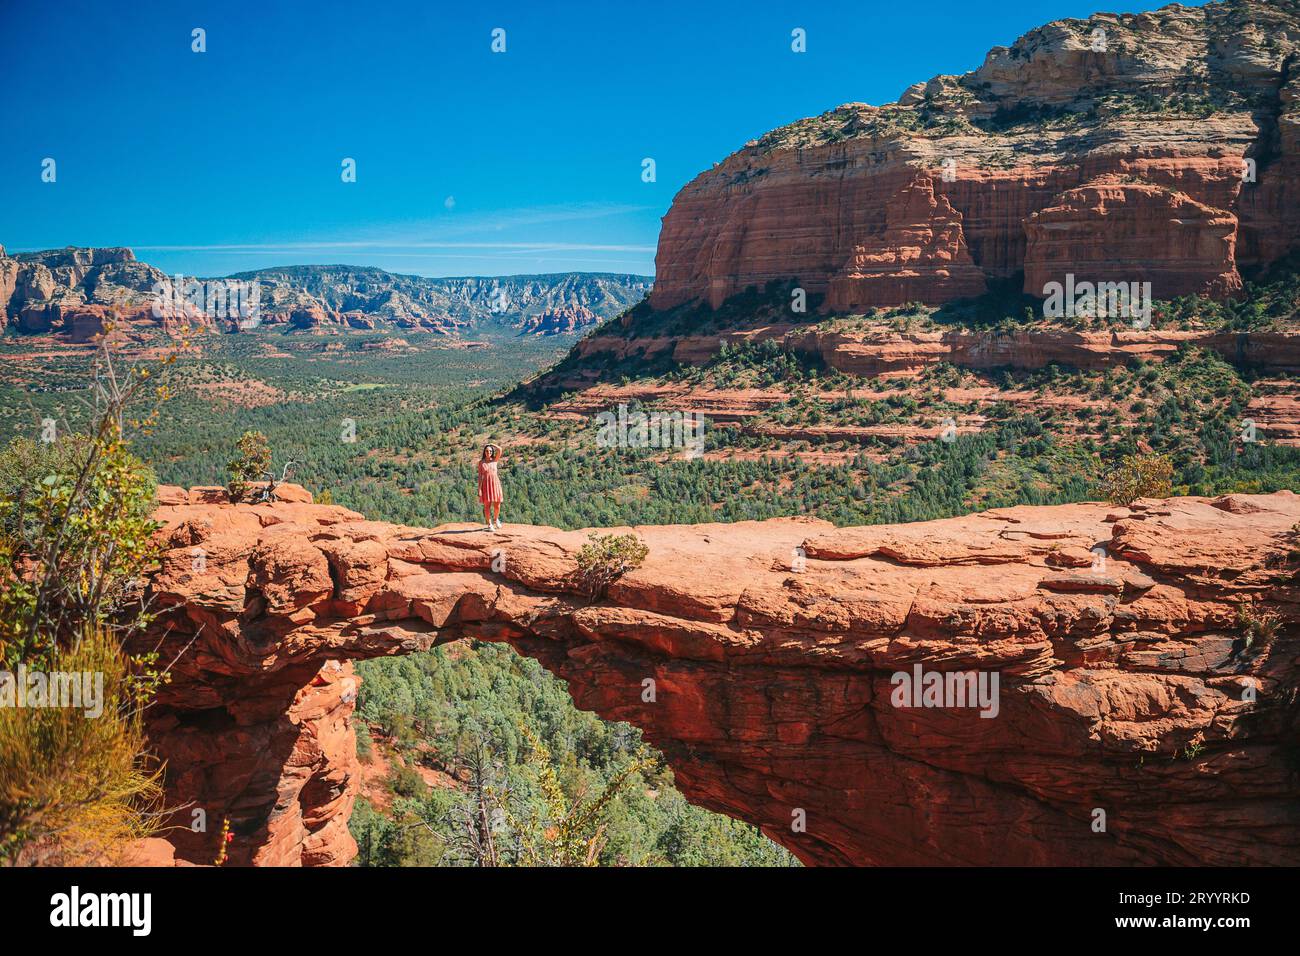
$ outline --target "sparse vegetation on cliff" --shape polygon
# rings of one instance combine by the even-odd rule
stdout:
[[[227,486],[231,501],[242,501],[247,493],[250,483],[261,480],[271,467],[272,453],[267,437],[259,431],[250,430],[243,433],[235,443],[236,455],[228,462],[229,480]]]
[[[91,427],[86,434],[59,436],[60,423],[47,419],[44,443],[16,439],[0,456],[0,663],[0,860],[11,863],[111,862],[127,840],[148,834],[157,827],[158,769],[146,755],[141,712],[164,676],[154,655],[130,656],[121,642],[151,620],[144,598],[143,577],[156,562],[153,473],[130,450],[126,427],[151,428],[158,420],[152,410],[139,420],[128,416],[147,394],[156,402],[167,396],[142,365],[121,371],[106,348],[97,359]]]
[[[1129,505],[1139,498],[1162,498],[1172,494],[1173,463],[1167,456],[1155,454],[1138,454],[1125,456],[1108,474],[1105,481],[1107,497],[1112,503],[1125,506]]]
[[[1269,610],[1261,610],[1244,605],[1238,609],[1236,622],[1241,634],[1244,650],[1257,652],[1266,648],[1276,636],[1283,622],[1276,612]]]
[[[640,566],[648,554],[648,547],[634,534],[614,535],[592,534],[588,543],[581,548],[577,555],[578,575],[583,588],[590,597],[597,598],[602,597],[611,584],[628,572]]]

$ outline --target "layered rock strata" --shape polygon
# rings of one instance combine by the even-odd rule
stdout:
[[[1150,282],[1156,299],[1195,293],[1225,296],[1241,287],[1241,273],[1279,260],[1300,243],[1300,117],[1296,66],[1300,37],[1300,8],[1293,2],[1226,1],[1193,8],[1173,5],[1142,15],[1098,13],[1086,20],[1057,20],[989,53],[979,70],[915,84],[894,104],[878,107],[855,102],[768,133],[695,178],[679,192],[662,224],[652,305],[661,310],[696,300],[717,308],[732,295],[771,283],[796,283],[831,312],[857,312],[914,301],[937,304],[982,293],[990,282],[1024,274],[1023,291],[1035,295],[1070,272],[1085,282]]]

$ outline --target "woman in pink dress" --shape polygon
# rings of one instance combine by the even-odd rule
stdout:
[[[499,461],[499,448],[492,444],[484,446],[482,456],[477,466],[478,478],[479,500],[483,507],[489,530],[499,530],[501,526],[499,515],[503,496],[502,489],[497,470]]]

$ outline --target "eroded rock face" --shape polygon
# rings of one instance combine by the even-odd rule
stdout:
[[[896,104],[877,107],[854,103],[771,132],[695,178],[678,193],[662,225],[651,305],[660,310],[698,299],[716,308],[732,295],[773,282],[796,284],[836,313],[917,301],[935,305],[981,292],[986,281],[1024,274],[1023,292],[1035,295],[1069,271],[1086,282],[1150,281],[1157,300],[1199,291],[1223,297],[1241,286],[1240,270],[1274,263],[1300,243],[1300,132],[1294,59],[1300,46],[1300,14],[1294,4],[1229,0],[1196,8],[1173,5],[1143,15],[1107,14],[1049,24],[989,53],[983,67],[962,76],[941,76],[908,89]],[[910,215],[927,190],[934,200],[928,215]]]
[[[1238,221],[1231,213],[1199,203],[1183,193],[1152,184],[1127,182],[1110,175],[1060,194],[1053,205],[1033,213],[1026,222],[1025,289],[1040,292],[1049,282],[1061,282],[1067,274],[1103,277],[1106,281],[1147,282],[1165,298],[1187,295],[1225,296],[1243,287],[1234,256]]]
[[[884,231],[857,244],[844,270],[830,281],[827,307],[838,312],[862,312],[877,306],[936,297],[945,300],[977,296],[986,291],[986,276],[973,262],[964,237],[962,219],[942,193],[936,197],[932,181],[927,177],[917,177],[886,203]]]
[[[533,315],[524,316],[520,324],[520,334],[548,336],[575,332],[599,323],[600,316],[582,305],[549,308]]]
[[[1300,496],[1284,494],[1008,509],[929,523],[840,529],[809,519],[633,529],[649,545],[649,558],[594,603],[581,595],[573,577],[585,533],[512,525],[495,535],[466,524],[423,530],[370,521],[344,508],[299,502],[256,505],[172,504],[158,509],[168,550],[152,590],[167,612],[145,641],[178,662],[150,717],[152,740],[168,762],[169,797],[207,811],[210,832],[177,837],[179,858],[209,863],[222,816],[232,820],[231,862],[288,865],[343,864],[356,852],[345,823],[359,785],[350,720],[357,684],[349,660],[411,651],[466,636],[508,642],[566,680],[578,706],[636,724],[668,757],[683,793],[700,804],[752,822],[807,862],[819,864],[1294,864],[1299,862],[1296,629],[1300,600],[1292,558]],[[997,675],[998,692],[982,706],[898,706],[896,673]],[[1256,621],[1279,615],[1272,638],[1244,647],[1240,609]]]
[[[0,325],[12,323],[19,332],[41,334],[60,331],[76,342],[87,341],[103,333],[109,324],[160,324],[151,316],[150,291],[154,283],[165,278],[162,272],[136,260],[131,250],[124,248],[82,248],[74,247],[8,256],[0,246]]]

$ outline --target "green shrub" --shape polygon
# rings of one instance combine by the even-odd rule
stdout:
[[[237,502],[243,499],[250,482],[261,480],[271,467],[271,449],[266,435],[259,431],[245,431],[236,442],[237,455],[228,462],[230,480],[227,487],[231,500]]]
[[[157,561],[159,549],[152,536],[159,526],[152,518],[156,485],[152,471],[131,453],[115,424],[92,436],[76,436],[46,444],[16,438],[0,455],[0,614],[0,659],[10,670],[20,662],[45,670],[58,644],[75,642],[89,625],[126,630],[148,623],[143,601],[142,575]]]
[[[31,684],[41,698],[20,701],[29,681],[8,679],[0,687],[0,865],[115,863],[126,843],[156,830],[161,790],[157,765],[146,756],[141,714],[166,674],[158,672],[156,653],[131,656],[121,642],[149,622],[143,579],[157,561],[154,474],[128,449],[126,410],[148,390],[160,402],[168,396],[166,386],[153,387],[148,371],[138,366],[120,373],[105,347],[94,363],[93,414],[86,434],[38,444],[20,438],[0,453],[0,652],[3,670],[43,674],[47,681]],[[129,424],[146,430],[157,420],[155,410]]]
[[[1236,623],[1241,631],[1245,651],[1255,647],[1264,648],[1274,639],[1281,625],[1281,619],[1278,614],[1270,610],[1259,610],[1245,604],[1237,610]]]
[[[1157,454],[1126,455],[1119,464],[1106,476],[1105,485],[1108,500],[1114,504],[1127,506],[1140,498],[1162,498],[1172,495],[1173,464],[1169,456]]]
[[[389,778],[389,784],[392,790],[397,796],[410,798],[419,796],[425,793],[427,788],[420,774],[412,767],[407,764],[394,768]]]
[[[636,535],[600,535],[592,533],[588,544],[584,545],[577,555],[578,570],[580,583],[588,595],[594,599],[601,597],[612,583],[627,572],[640,566],[648,554],[648,548]]]

